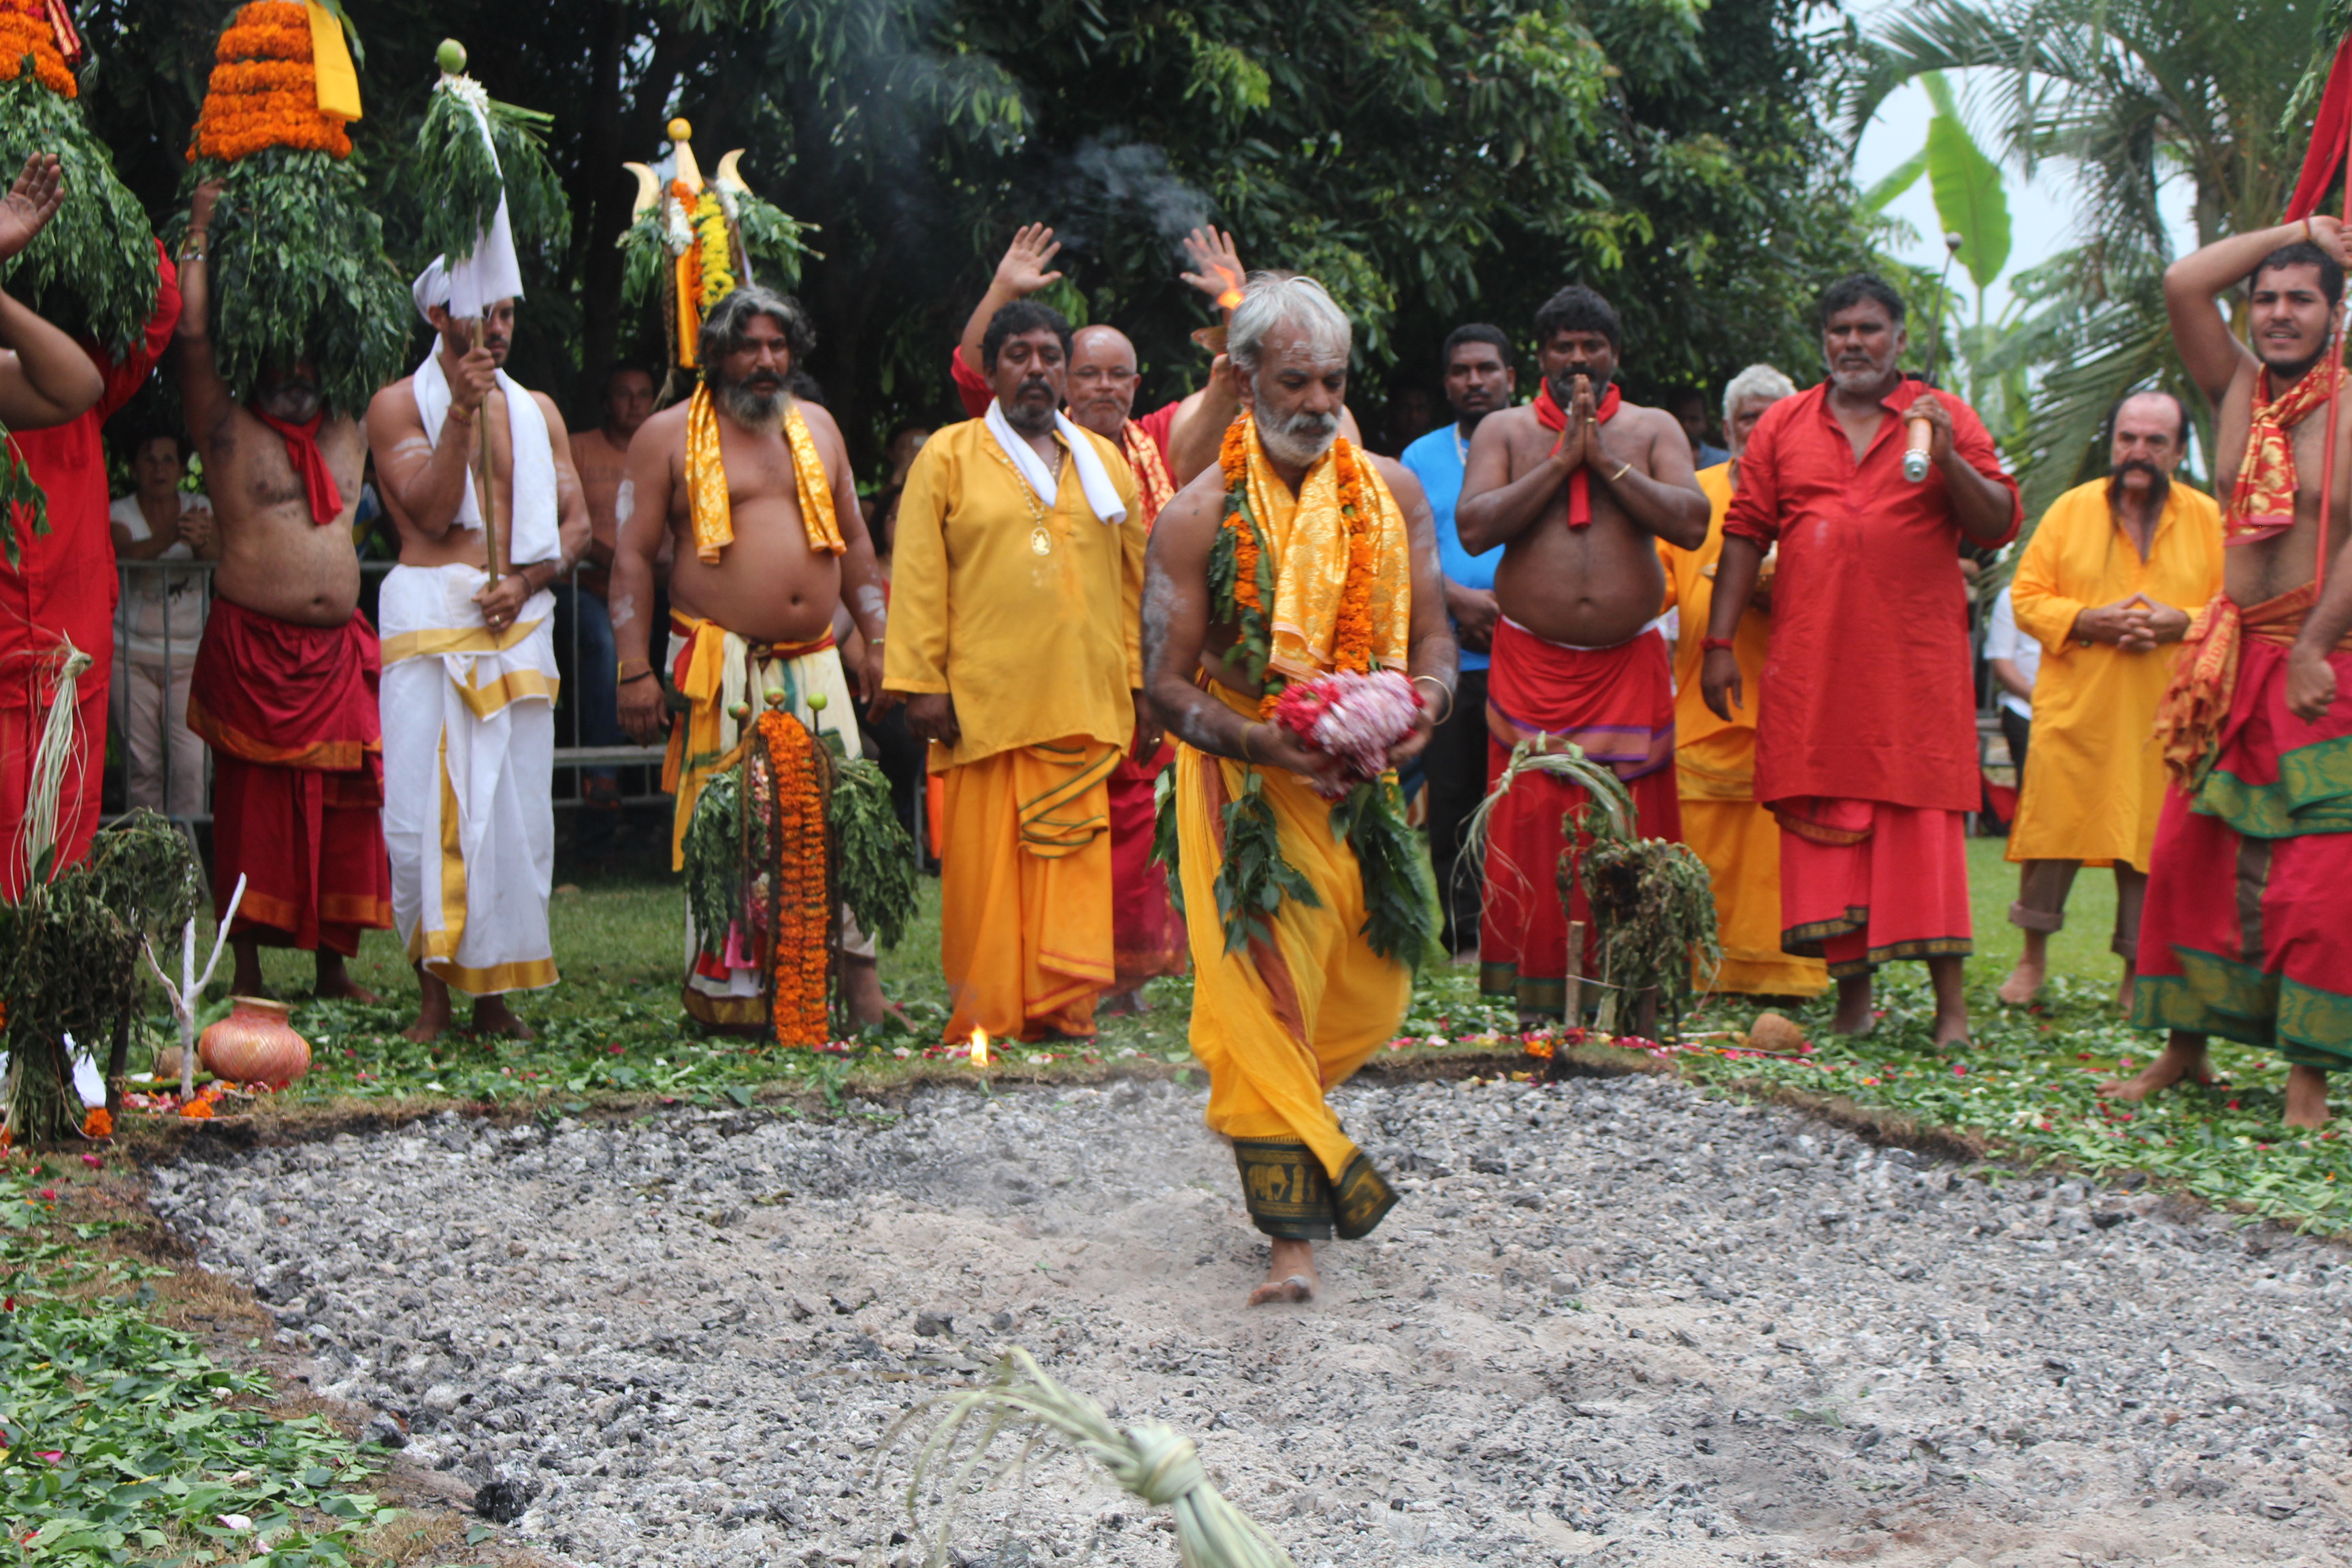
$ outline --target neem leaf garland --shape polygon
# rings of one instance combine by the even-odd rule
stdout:
[[[60,162],[65,195],[63,205],[21,253],[0,267],[0,283],[35,311],[73,335],[90,337],[111,354],[121,355],[138,342],[156,307],[159,263],[146,213],[115,174],[110,153],[89,131],[78,106],[46,88],[29,70],[0,83],[0,166],[11,179],[32,153],[54,153]]]

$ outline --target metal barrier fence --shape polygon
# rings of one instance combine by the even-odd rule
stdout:
[[[120,588],[109,710],[110,733],[121,743],[120,763],[109,747],[106,817],[143,804],[185,824],[210,822],[210,788],[205,748],[185,728],[186,694],[198,644],[214,596],[214,562],[157,558],[117,561]],[[582,621],[570,582],[555,584],[557,654],[562,682],[556,710],[555,805],[572,807],[581,804],[580,770],[593,768],[621,769],[625,783],[633,770],[654,770],[618,795],[625,805],[666,800],[657,788],[663,747],[586,742],[589,721],[583,700]],[[382,581],[396,563],[362,560],[360,606],[373,623]]]

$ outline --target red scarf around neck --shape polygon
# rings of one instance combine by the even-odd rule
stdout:
[[[1568,527],[1575,529],[1590,526],[1592,519],[1590,494],[1590,477],[1587,466],[1580,466],[1571,473],[1569,483]],[[1539,379],[1539,389],[1533,406],[1539,423],[1547,429],[1565,433],[1569,416],[1553,398],[1549,377]],[[1619,387],[1612,381],[1596,406],[1596,420],[1605,424],[1616,415],[1622,400]]]
[[[314,525],[323,527],[339,520],[344,500],[316,438],[324,416],[322,410],[305,424],[296,425],[274,417],[257,408],[252,410],[256,416],[284,437],[289,461],[304,485]]]

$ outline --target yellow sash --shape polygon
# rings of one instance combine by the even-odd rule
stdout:
[[[722,459],[717,411],[707,383],[696,388],[688,405],[685,468],[689,510],[698,557],[706,564],[717,565],[726,546],[733,542],[730,502]],[[845,550],[823,464],[803,416],[796,403],[787,409],[783,428],[793,458],[798,502],[811,550],[837,555]]]

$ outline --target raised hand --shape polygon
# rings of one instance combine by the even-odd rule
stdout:
[[[13,258],[24,249],[61,206],[65,193],[60,164],[55,153],[30,153],[10,191],[0,202],[0,262]]]
[[[994,277],[995,288],[1023,299],[1062,279],[1063,273],[1045,269],[1060,248],[1050,226],[1031,223],[1018,230],[999,263]]]
[[[1219,231],[1213,225],[1193,229],[1181,243],[1195,270],[1181,273],[1182,280],[1207,295],[1229,313],[1239,303],[1237,299],[1228,301],[1227,296],[1237,294],[1244,286],[1246,273],[1230,231]]]
[[[2313,242],[2342,266],[2352,260],[2352,235],[2347,235],[2340,219],[2325,214],[2315,213],[2308,220],[2309,230]]]

